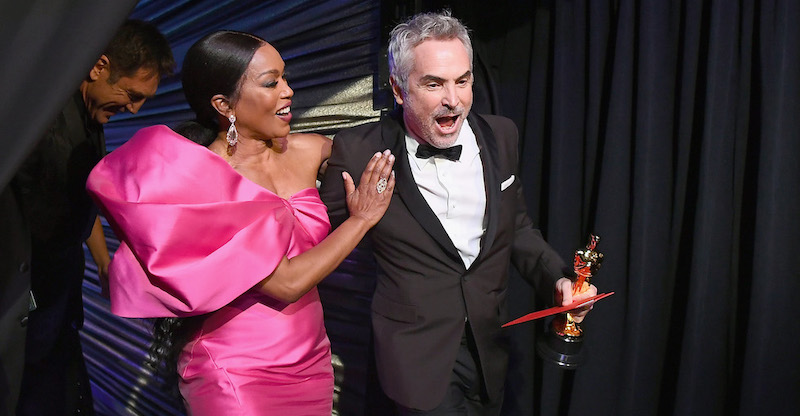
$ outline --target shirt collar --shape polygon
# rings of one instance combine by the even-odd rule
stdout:
[[[457,138],[453,145],[462,145],[462,152],[458,162],[463,162],[470,161],[479,154],[479,149],[475,135],[466,118]],[[424,168],[429,163],[433,163],[433,158],[421,159],[416,157],[417,148],[419,147],[419,142],[407,133],[405,136],[406,148],[409,159],[415,162],[420,169]],[[448,161],[446,162],[457,163]]]

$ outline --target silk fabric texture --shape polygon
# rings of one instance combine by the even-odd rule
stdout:
[[[272,272],[284,256],[293,257],[318,244],[331,230],[326,211],[315,188],[303,189],[286,200],[239,175],[220,156],[160,125],[139,130],[131,139],[101,161],[88,178],[87,189],[101,207],[121,242],[109,269],[112,313],[125,317],[184,317],[206,314],[201,329],[183,349],[178,366],[181,391],[191,415],[260,415],[264,414],[331,415],[333,380],[329,342],[323,324],[322,309],[316,287],[293,304],[285,304],[250,289]]]

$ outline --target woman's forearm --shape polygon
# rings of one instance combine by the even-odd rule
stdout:
[[[267,277],[254,287],[261,292],[284,302],[290,303],[296,301],[320,282],[328,275],[348,256],[361,240],[371,226],[364,219],[352,216],[329,235],[318,245],[301,254],[290,259],[284,258],[272,274]]]

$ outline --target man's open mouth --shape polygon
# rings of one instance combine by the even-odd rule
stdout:
[[[451,129],[455,126],[458,119],[461,115],[452,115],[439,117],[435,119],[437,123],[442,129],[447,130]]]

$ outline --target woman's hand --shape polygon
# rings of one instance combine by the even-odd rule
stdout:
[[[334,270],[352,251],[370,228],[378,222],[388,208],[395,185],[395,177],[392,169],[395,159],[388,150],[373,156],[368,163],[362,175],[357,189],[349,174],[343,172],[344,185],[347,196],[347,205],[351,216],[318,245],[290,259],[285,257],[274,271],[255,287],[259,291],[287,303],[295,302]]]
[[[364,220],[370,228],[378,222],[385,212],[391,200],[395,184],[395,175],[392,169],[395,158],[388,149],[381,153],[377,153],[371,158],[363,172],[357,189],[352,178],[347,172],[342,172],[345,188],[347,205],[351,218],[356,217]]]

